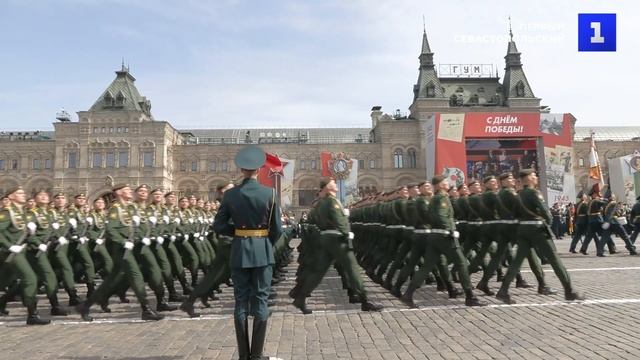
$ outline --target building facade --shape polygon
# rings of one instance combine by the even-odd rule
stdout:
[[[240,175],[233,162],[236,152],[247,143],[258,144],[267,151],[282,157],[296,160],[292,207],[301,208],[309,205],[316,191],[321,170],[320,152],[344,152],[359,164],[358,188],[362,195],[425,179],[426,175],[426,153],[424,121],[435,113],[508,112],[543,112],[548,111],[534,94],[525,75],[520,55],[512,38],[507,45],[504,76],[501,82],[497,72],[485,77],[450,77],[438,75],[434,63],[434,55],[424,32],[419,60],[418,82],[413,86],[413,101],[408,115],[384,113],[378,105],[371,109],[371,127],[358,128],[240,129],[177,130],[167,121],[156,120],[151,113],[151,102],[140,94],[135,85],[135,79],[125,66],[116,72],[116,77],[88,110],[78,112],[78,121],[60,121],[54,123],[54,131],[0,132],[0,192],[21,183],[30,193],[40,188],[69,194],[86,193],[91,200],[104,195],[116,181],[137,184],[145,183],[205,198],[213,198],[217,185],[239,179]],[[629,154],[639,149],[640,127],[620,129],[615,140],[595,135],[602,159]],[[586,183],[587,160],[590,142],[587,135],[591,130],[577,127],[574,136],[575,160],[573,164],[578,190]],[[593,129],[598,135],[612,130]]]

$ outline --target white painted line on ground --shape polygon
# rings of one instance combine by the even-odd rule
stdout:
[[[477,310],[501,308],[517,308],[563,306],[592,305],[605,305],[636,304],[640,303],[640,298],[629,298],[627,299],[598,299],[579,301],[553,301],[545,303],[496,304],[491,304],[484,307],[474,307],[473,309]],[[77,320],[69,321],[52,321],[52,325],[62,326],[75,325],[123,324],[136,323],[155,323],[152,321],[144,321],[137,319],[96,319],[92,322],[86,322]],[[463,304],[457,304],[455,305],[442,305],[421,307],[416,309],[392,307],[383,309],[382,313],[406,312],[419,311],[433,311],[448,310],[471,309]],[[186,316],[166,316],[165,321],[193,321],[224,320],[231,319],[233,315],[203,315],[197,318],[190,318]],[[360,314],[365,313],[357,309],[349,310],[321,310],[315,311],[307,317],[333,315]],[[11,327],[22,327],[27,325],[22,322],[0,322],[0,326]],[[295,315],[306,316],[296,311],[294,312],[274,312],[273,316],[280,317],[286,315]]]

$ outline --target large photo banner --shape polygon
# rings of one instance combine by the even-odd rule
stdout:
[[[633,154],[608,160],[609,176],[609,182],[613,194],[615,194],[618,201],[626,202],[628,204],[634,204],[638,195],[640,195],[640,151],[636,150]]]
[[[348,154],[341,152],[336,153],[326,152],[322,152],[320,157],[322,169],[322,176],[330,176],[335,178],[338,189],[337,197],[344,206],[348,205],[359,200],[358,187],[358,160],[351,158]]]
[[[427,174],[434,173],[445,174],[453,184],[459,185],[473,178],[480,179],[487,175],[497,175],[507,170],[516,173],[522,168],[535,168],[541,176],[540,186],[549,202],[568,202],[574,199],[575,189],[572,168],[572,153],[571,114],[512,113],[470,113],[436,114],[435,119],[425,121]]]

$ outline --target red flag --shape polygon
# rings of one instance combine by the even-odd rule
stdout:
[[[258,177],[258,181],[263,185],[269,187],[275,188],[275,175],[282,175],[283,165],[280,159],[276,156],[270,153],[266,153],[266,160],[264,165],[260,168]]]
[[[332,176],[332,172],[330,171],[329,164],[332,158],[332,154],[329,152],[321,152],[320,158],[321,162],[322,175],[323,177],[327,177]]]

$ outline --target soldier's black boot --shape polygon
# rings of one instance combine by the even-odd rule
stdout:
[[[499,268],[496,270],[497,275],[496,280],[498,282],[502,282],[504,279],[504,273],[502,268],[501,267],[497,267]]]
[[[186,296],[190,295],[193,289],[189,285],[183,272],[182,274],[178,276],[178,280],[183,290],[183,295],[187,295]]]
[[[157,305],[156,310],[157,312],[161,312],[174,311],[178,309],[178,307],[173,305],[171,305],[165,301],[161,296],[157,300]]]
[[[437,287],[437,291],[443,291],[447,290],[446,284],[445,283],[442,278],[438,275],[434,275]]]
[[[542,295],[552,295],[557,294],[557,292],[543,283],[538,286],[538,293]]]
[[[350,304],[360,303],[361,301],[360,297],[356,296],[352,289],[351,288],[347,289],[347,290],[349,301]]]
[[[239,360],[250,360],[250,350],[248,328],[248,319],[241,320],[237,319],[234,319],[234,323],[237,343],[238,349]]]
[[[486,303],[479,300],[473,293],[471,289],[467,289],[469,290],[465,290],[465,305],[468,306],[472,307],[477,306],[484,306],[488,305]]]
[[[570,288],[569,290],[565,290],[565,299],[569,301],[574,301],[583,300],[585,299],[584,295],[578,292],[572,291]]]
[[[68,312],[60,305],[58,299],[57,294],[54,293],[53,295],[49,297],[49,301],[51,305],[51,315],[54,316],[67,316]]]
[[[495,294],[489,287],[487,283],[481,281],[476,285],[476,289],[477,289],[483,292],[485,295],[492,296]]]
[[[126,294],[126,290],[128,289],[125,289],[118,293],[118,297],[119,297],[121,303],[130,303],[130,301],[127,297]]]
[[[288,295],[289,297],[294,299],[297,298],[301,287],[300,284],[297,283],[289,292]]]
[[[211,306],[208,301],[208,296],[201,296],[200,299],[202,306],[206,308],[211,308]]]
[[[90,310],[91,304],[89,300],[87,300],[83,302],[76,306],[76,309],[81,316],[84,322],[85,321],[89,322],[93,321],[93,317],[90,316]]]
[[[386,289],[387,290],[391,290],[393,286],[392,281],[393,280],[391,275],[388,275],[382,285],[382,287]]]
[[[400,299],[403,303],[411,308],[417,308],[417,307],[414,302],[413,297],[414,292],[416,291],[417,287],[410,283],[407,289]]]
[[[251,340],[250,355],[250,360],[262,360],[269,359],[269,357],[263,357],[262,353],[263,353],[264,344],[266,337],[267,324],[267,320],[259,320],[254,318],[253,324],[253,328]]]
[[[142,302],[141,301],[141,306],[142,310],[141,319],[144,320],[149,320],[156,321],[164,319],[164,315],[159,314],[154,311],[153,310],[149,305],[147,301],[146,300]]]
[[[306,305],[306,296],[303,294],[299,294],[299,296],[294,300],[292,304],[301,311],[304,315],[311,314],[313,310],[308,309]]]
[[[524,278],[522,277],[520,273],[519,272],[516,276],[516,288],[533,288],[533,285],[528,284]]]
[[[367,300],[366,296],[362,296],[361,299],[361,311],[377,312],[381,311],[383,308],[383,306],[376,304],[373,303]]]
[[[79,297],[75,288],[71,289],[67,289],[67,292],[69,296],[69,306],[77,306],[81,302]]]
[[[504,291],[501,289],[497,292],[496,297],[499,301],[500,300],[506,304],[515,304],[516,302],[517,301],[513,300],[508,292],[508,290],[504,290]]]
[[[184,296],[178,295],[175,288],[173,281],[168,281],[170,282],[166,282],[167,289],[169,293],[168,301],[171,302],[181,302],[185,300],[187,298]]]
[[[94,292],[95,290],[95,284],[93,283],[88,283],[86,284],[87,288],[87,291],[86,298],[90,298]]]
[[[0,296],[0,316],[5,316],[9,315],[9,311],[6,310],[6,306],[8,301],[8,297],[7,294],[2,294],[4,295]]]
[[[451,299],[454,299],[463,294],[463,293],[460,289],[456,288],[453,282],[451,281],[447,281],[449,282],[445,282],[446,288],[448,293],[448,297]]]
[[[190,297],[182,303],[179,308],[183,311],[185,312],[192,318],[200,317],[200,314],[196,313],[194,307],[194,301],[196,300],[191,297]]]
[[[396,283],[390,291],[391,295],[395,296],[397,298],[401,298],[402,296],[401,288],[402,286],[403,285],[398,282],[396,282]]]
[[[39,316],[35,302],[33,303],[28,305],[27,307],[28,315],[26,320],[26,324],[29,325],[45,325],[50,324],[50,320],[42,319]]]

